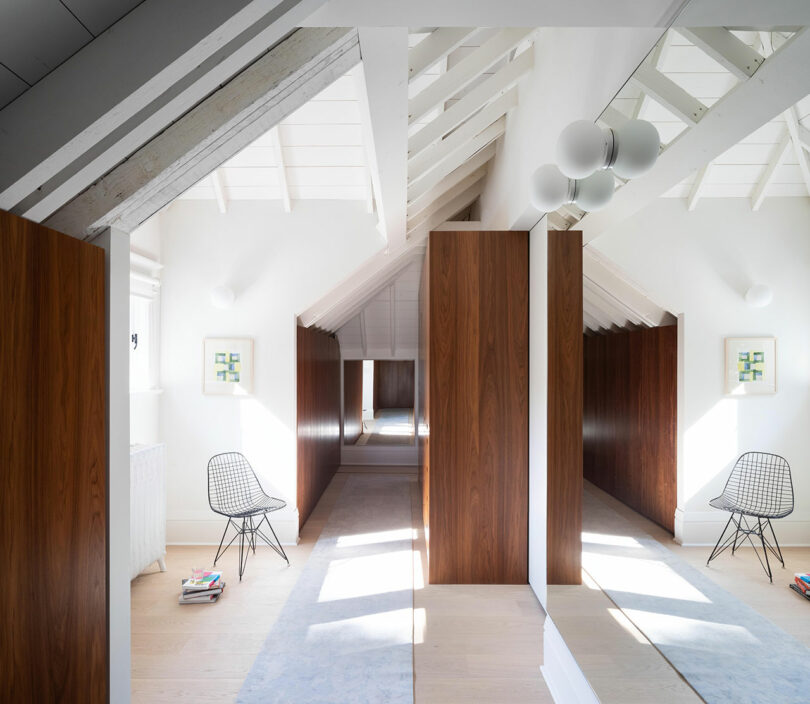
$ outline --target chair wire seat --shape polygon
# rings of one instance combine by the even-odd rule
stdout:
[[[239,577],[241,581],[250,548],[255,554],[256,538],[260,537],[289,564],[289,560],[268,519],[267,514],[284,508],[287,504],[281,499],[267,495],[262,488],[253,469],[245,456],[238,452],[228,452],[215,455],[208,461],[208,492],[210,508],[216,513],[227,517],[228,519],[213,565],[238,537],[240,553],[239,562]],[[237,532],[223,550],[222,546],[228,529],[232,525]],[[262,523],[266,523],[276,541],[270,539],[261,531]],[[262,516],[261,520],[254,524],[253,517]],[[241,525],[237,522],[232,519],[241,519]]]
[[[759,452],[747,452],[740,456],[734,466],[721,495],[710,500],[710,506],[730,512],[730,517],[707,561],[707,565],[730,546],[733,554],[747,539],[772,583],[773,579],[768,557],[769,550],[784,565],[782,554],[770,519],[783,518],[791,514],[794,508],[794,494],[789,464],[783,457],[771,453]],[[764,556],[764,563],[751,537],[758,537]],[[773,545],[765,534],[766,529],[770,529]],[[726,532],[733,523],[733,527],[726,538]],[[748,518],[757,520],[749,524]]]

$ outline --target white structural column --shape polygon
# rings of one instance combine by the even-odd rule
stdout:
[[[427,69],[446,58],[449,54],[461,45],[465,39],[477,30],[469,27],[440,27],[431,33],[409,51],[409,62],[408,79],[412,80],[423,74]]]
[[[129,335],[130,253],[128,234],[108,228],[92,242],[105,250],[105,309],[107,428],[107,537],[110,701],[125,704],[130,701],[131,682],[130,569],[130,464]]]
[[[342,28],[299,29],[142,147],[109,173],[45,221],[48,226],[76,237],[88,237],[110,225],[129,232],[180,194],[278,123],[359,62],[359,48],[356,30]]]
[[[389,28],[363,28],[359,30],[360,50],[362,61],[362,88],[359,92],[365,141],[381,229],[388,241],[389,250],[399,247],[405,240],[406,226],[407,148],[408,111],[408,34],[406,26]]]

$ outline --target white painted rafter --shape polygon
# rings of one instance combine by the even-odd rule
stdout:
[[[534,30],[523,28],[517,29],[504,29],[498,32],[494,36],[450,68],[408,101],[409,122],[412,123],[434,108],[441,105],[466,87],[523,41]]]
[[[216,168],[210,175],[212,186],[219,211],[219,212],[223,214],[227,213],[228,203],[221,172]]]
[[[480,196],[483,190],[483,181],[479,180],[466,190],[449,201],[443,206],[434,212],[425,220],[408,232],[408,239],[415,242],[419,242],[425,239],[431,231],[452,217],[461,210],[468,206]]]
[[[279,183],[279,187],[283,203],[284,211],[288,213],[291,212],[291,199],[283,153],[283,148],[280,131],[278,125],[271,128],[270,137],[273,147]]]
[[[409,50],[409,81],[413,80],[424,73],[428,68],[445,59],[448,55],[462,44],[476,29],[467,27],[440,27],[432,32],[424,39]]]
[[[396,354],[396,309],[395,282],[389,286],[389,317],[390,339],[390,351],[393,358]]]
[[[712,162],[710,162],[697,172],[689,193],[687,199],[687,206],[689,211],[694,211],[700,198],[705,189],[707,182],[707,178],[711,170]]]
[[[411,158],[451,131],[475,112],[510,88],[527,72],[533,67],[533,51],[525,51],[472,89],[454,104],[417,132],[408,141],[408,153]]]
[[[367,345],[367,332],[365,316],[365,311],[361,310],[359,313],[359,318],[361,341],[361,346],[364,357],[367,355],[368,346]]]
[[[693,126],[697,124],[707,112],[708,108],[660,71],[643,63],[631,77],[631,81],[652,98],[689,125]]]
[[[728,30],[722,27],[695,27],[689,28],[683,27],[676,30],[711,57],[740,80],[746,80],[755,74],[764,61],[764,57]]]
[[[672,36],[668,30],[656,45],[646,61],[649,65],[659,71],[667,56],[671,44]],[[650,97],[642,90],[634,106],[632,117],[637,119],[644,113]]]
[[[790,143],[790,134],[786,129],[782,138],[772,151],[770,159],[760,179],[755,188],[751,199],[752,209],[755,211],[760,208],[767,194],[767,190],[777,169],[783,161]]]
[[[800,126],[797,119],[795,105],[784,112],[784,116],[791,143],[797,158],[808,195],[810,195],[810,164],[808,164],[808,155],[803,146],[799,131]]]
[[[485,164],[470,174],[450,188],[441,192],[434,194],[428,205],[421,210],[410,215],[408,221],[408,229],[410,230],[426,221],[431,215],[476,183],[482,180],[487,175],[487,167]]]

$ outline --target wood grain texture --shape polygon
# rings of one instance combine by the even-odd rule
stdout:
[[[374,360],[373,400],[375,413],[380,408],[414,408],[414,362],[409,360]]]
[[[0,702],[106,702],[108,694],[106,495],[106,435],[104,253],[101,249],[0,210],[0,294],[3,328],[0,338],[0,362],[4,372],[0,410],[0,548],[6,564],[0,608]]]
[[[430,452],[429,431],[430,401],[428,393],[430,372],[429,358],[430,318],[429,314],[430,294],[429,272],[430,264],[430,251],[427,247],[421,271],[418,305],[419,314],[418,353],[417,363],[419,367],[418,382],[417,407],[415,411],[416,423],[416,436],[420,486],[422,497],[422,508],[423,522],[426,532],[429,532],[429,502]]]
[[[578,231],[548,231],[548,388],[547,527],[547,584],[581,584],[581,544],[583,469],[583,362],[582,233]]]
[[[297,505],[299,513],[299,527],[304,524],[337,470],[340,463],[340,350],[336,337],[315,328],[306,328],[299,326],[297,330]]]
[[[584,337],[585,400],[584,411],[584,474],[586,479],[670,532],[674,532],[674,515],[676,506],[677,450],[677,332],[676,325]]]
[[[429,582],[434,583],[527,583],[528,562],[528,234],[524,232],[434,232],[430,234],[428,275],[428,357],[427,403],[429,407],[429,445],[428,472],[423,469],[429,529]]]
[[[363,431],[363,422],[362,418],[363,410],[363,360],[345,360],[343,374],[343,394],[344,398],[343,407],[343,432],[344,444],[351,445],[356,443]]]

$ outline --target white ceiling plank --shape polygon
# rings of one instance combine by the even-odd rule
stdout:
[[[481,150],[455,170],[451,172],[429,189],[421,189],[419,194],[408,205],[410,211],[416,213],[428,206],[437,196],[451,188],[484,165],[495,156],[496,150],[495,144],[491,143]]]
[[[490,39],[456,63],[420,92],[408,101],[409,123],[413,123],[434,108],[443,104],[462,90],[506,55],[521,42],[532,34],[533,30],[523,28],[502,29]]]
[[[676,83],[655,68],[642,64],[633,75],[630,80],[637,85],[654,100],[661,104],[689,125],[693,126],[697,124],[707,112],[706,106],[688,93]]]
[[[408,201],[412,201],[437,185],[448,175],[482,149],[504,134],[506,129],[506,117],[501,117],[473,138],[449,153],[432,169],[420,178],[408,186]]]
[[[773,179],[774,174],[784,159],[786,153],[791,140],[789,132],[786,130],[782,140],[777,144],[772,153],[771,158],[754,190],[751,198],[752,210],[756,211],[760,208],[767,194],[768,187]]]
[[[423,73],[429,68],[445,58],[453,51],[462,44],[464,40],[477,30],[469,27],[443,27],[437,29],[409,50],[409,80],[412,81]]]
[[[677,31],[688,39],[739,79],[745,80],[754,75],[764,61],[764,57],[729,31],[722,27],[679,27]]]
[[[479,180],[471,186],[465,191],[446,203],[447,204],[437,210],[427,219],[408,232],[408,239],[417,242],[421,241],[428,236],[431,231],[446,221],[464,208],[471,204],[474,200],[480,196],[483,190],[483,180]]]
[[[0,206],[39,222],[118,165],[140,147],[195,106],[294,30],[324,0],[257,0],[226,3],[215,0],[166,2],[147,0],[116,22],[115,29],[99,36],[0,112],[0,162]],[[54,119],[54,106],[59,106],[60,119]],[[88,89],[88,76],[92,76],[93,89]]]
[[[407,141],[407,107],[408,33],[405,27],[359,29],[362,70],[358,72],[358,80],[361,84],[360,96],[362,123],[365,135],[365,142],[381,229],[388,241],[389,248],[397,248],[405,241],[406,233]]]
[[[486,176],[488,167],[484,165],[457,183],[452,188],[445,190],[443,184],[441,190],[438,191],[424,208],[419,211],[409,215],[408,224],[409,231],[426,220],[435,212],[446,205],[450,201]]]
[[[635,325],[644,326],[648,326],[645,322],[630,306],[626,305],[620,300],[597,284],[586,277],[583,277],[583,295],[599,302],[599,304],[606,313],[610,314],[612,320],[622,327],[629,322]]]
[[[128,233],[187,189],[244,148],[357,64],[360,55],[356,30],[329,28],[298,30],[220,88],[47,220],[48,226],[76,237],[90,237],[110,225]]]
[[[798,31],[767,59],[753,78],[739,83],[715,103],[697,125],[684,131],[661,153],[654,168],[642,178],[631,180],[616,192],[608,208],[598,212],[588,213],[579,223],[585,242],[592,241],[602,233],[627,219],[740,142],[744,140],[810,93],[810,71],[805,70],[810,63],[810,31],[804,27]]]
[[[708,164],[698,171],[687,198],[687,206],[689,211],[694,211],[701,196],[705,190],[708,177],[712,167],[712,161]]]
[[[280,190],[281,190],[283,204],[285,212],[291,212],[291,200],[286,168],[284,160],[280,131],[277,124],[270,131],[272,140]]]
[[[514,85],[533,65],[533,51],[525,51],[467,93],[459,100],[411,137],[408,141],[408,153],[411,158],[445,135],[479,109]]]
[[[808,153],[804,150],[799,132],[799,124],[796,115],[795,107],[792,107],[783,113],[788,131],[807,191],[810,196],[810,166],[808,163]]]
[[[211,173],[211,181],[215,197],[220,214],[227,214],[228,202],[224,187],[222,181],[222,176],[220,170],[216,169]]]
[[[583,312],[589,315],[592,319],[596,320],[600,327],[606,330],[610,330],[613,326],[614,322],[609,315],[605,313],[602,309],[591,301],[583,297]]]
[[[408,173],[409,181],[414,180],[438,165],[446,157],[452,152],[474,137],[517,105],[518,99],[517,87],[513,87],[499,98],[493,101],[480,111],[474,115],[446,137],[434,143],[408,160]]]
[[[602,296],[598,290],[593,288],[589,287],[587,280],[583,279],[583,303],[589,305],[592,309],[597,309],[615,326],[622,328],[633,322],[610,298]]]
[[[583,318],[584,326],[586,329],[596,333],[600,332],[603,328],[596,319],[591,316],[588,312],[583,310]]]

